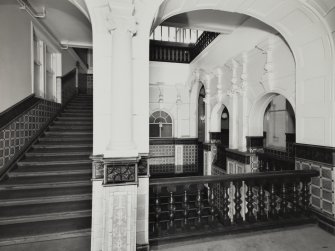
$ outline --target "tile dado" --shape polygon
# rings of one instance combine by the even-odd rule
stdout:
[[[312,179],[310,187],[311,197],[311,204],[317,215],[319,220],[319,226],[332,233],[335,234],[335,147],[330,147],[302,144],[295,144],[295,164],[297,170],[307,170],[311,169],[319,171],[320,175]]]
[[[51,120],[58,112],[62,106],[60,104],[44,100],[39,99],[35,104],[31,106],[20,114],[7,123],[4,127],[0,128],[0,172],[3,172],[10,165],[12,160],[16,158],[34,139],[40,132]]]
[[[148,160],[149,162],[150,175],[174,174],[191,173],[198,173],[199,165],[199,149],[197,139],[156,139],[154,140],[150,140],[149,153],[150,156]]]

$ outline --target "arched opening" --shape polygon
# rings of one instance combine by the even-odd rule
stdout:
[[[296,140],[295,131],[296,126],[294,109],[288,100],[282,95],[277,94],[271,98],[265,110],[263,117],[263,151],[258,153],[259,169],[262,171],[294,170],[295,166],[295,161],[294,144]]]
[[[227,107],[224,107],[224,108],[221,114],[221,144],[226,147],[229,147],[229,113]]]
[[[264,134],[264,139],[265,147],[272,148],[285,151],[286,149],[287,140],[286,136],[288,135],[295,134],[295,116],[293,108],[287,99],[283,95],[279,95],[274,97],[268,105],[265,111],[263,122]]]
[[[205,90],[204,86],[202,86],[199,93],[198,102],[198,142],[204,143],[205,141],[205,101],[204,103],[205,95]]]

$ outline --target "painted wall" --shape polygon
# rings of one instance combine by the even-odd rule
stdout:
[[[32,38],[31,25],[32,19],[24,10],[20,10],[16,1],[5,0],[1,2],[0,13],[0,97],[0,113],[24,98],[33,93],[32,82],[31,62],[32,58]],[[66,49],[65,50],[61,52],[62,54],[62,72],[65,73],[71,70],[75,67],[76,62]]]
[[[157,110],[164,110],[171,115],[173,122],[173,137],[177,138],[190,137],[190,96],[188,83],[189,71],[189,65],[187,64],[156,62],[150,62],[150,105],[149,109],[151,113]]]
[[[32,77],[30,65],[31,65],[31,30],[30,21],[28,15],[23,15],[22,11],[17,6],[9,5],[1,5],[0,12],[0,88],[0,113],[32,93]]]

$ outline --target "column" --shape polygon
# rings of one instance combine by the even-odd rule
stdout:
[[[210,135],[211,111],[211,100],[210,85],[214,75],[210,73],[209,72],[206,76],[205,84],[204,86],[206,95],[205,96],[205,142],[208,143],[210,142]]]
[[[134,157],[138,155],[133,139],[133,78],[132,47],[132,38],[136,31],[136,22],[134,16],[132,14],[134,10],[134,6],[128,3],[124,3],[119,6],[113,6],[110,2],[111,11],[107,18],[108,29],[112,37],[111,58],[111,67],[110,71],[111,77],[111,86],[109,98],[110,112],[110,139],[106,150],[105,157]]]
[[[232,149],[237,149],[238,147],[238,125],[239,127],[238,118],[238,107],[237,92],[236,92],[238,88],[237,85],[237,69],[238,65],[236,61],[235,60],[231,60],[231,65],[227,66],[231,69],[232,73],[231,86],[230,90],[228,90],[227,94],[230,99],[230,104],[231,110],[229,114],[229,148]]]
[[[246,115],[247,113],[247,99],[246,95],[247,87],[247,53],[243,53],[242,56],[241,60],[242,72],[240,77],[241,81],[237,91],[238,95],[239,119],[240,122],[239,127],[239,144],[238,149],[243,152],[247,150],[246,144],[247,128],[248,128]]]

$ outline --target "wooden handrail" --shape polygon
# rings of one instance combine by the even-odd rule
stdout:
[[[266,181],[271,180],[271,181],[276,180],[296,180],[304,178],[309,178],[314,177],[319,175],[319,172],[314,170],[295,170],[291,171],[286,171],[264,172],[254,173],[234,174],[214,176],[200,176],[178,177],[170,178],[150,179],[150,186],[161,186],[174,185],[197,184],[218,183],[223,182],[246,181],[258,180],[256,181],[262,180]]]

